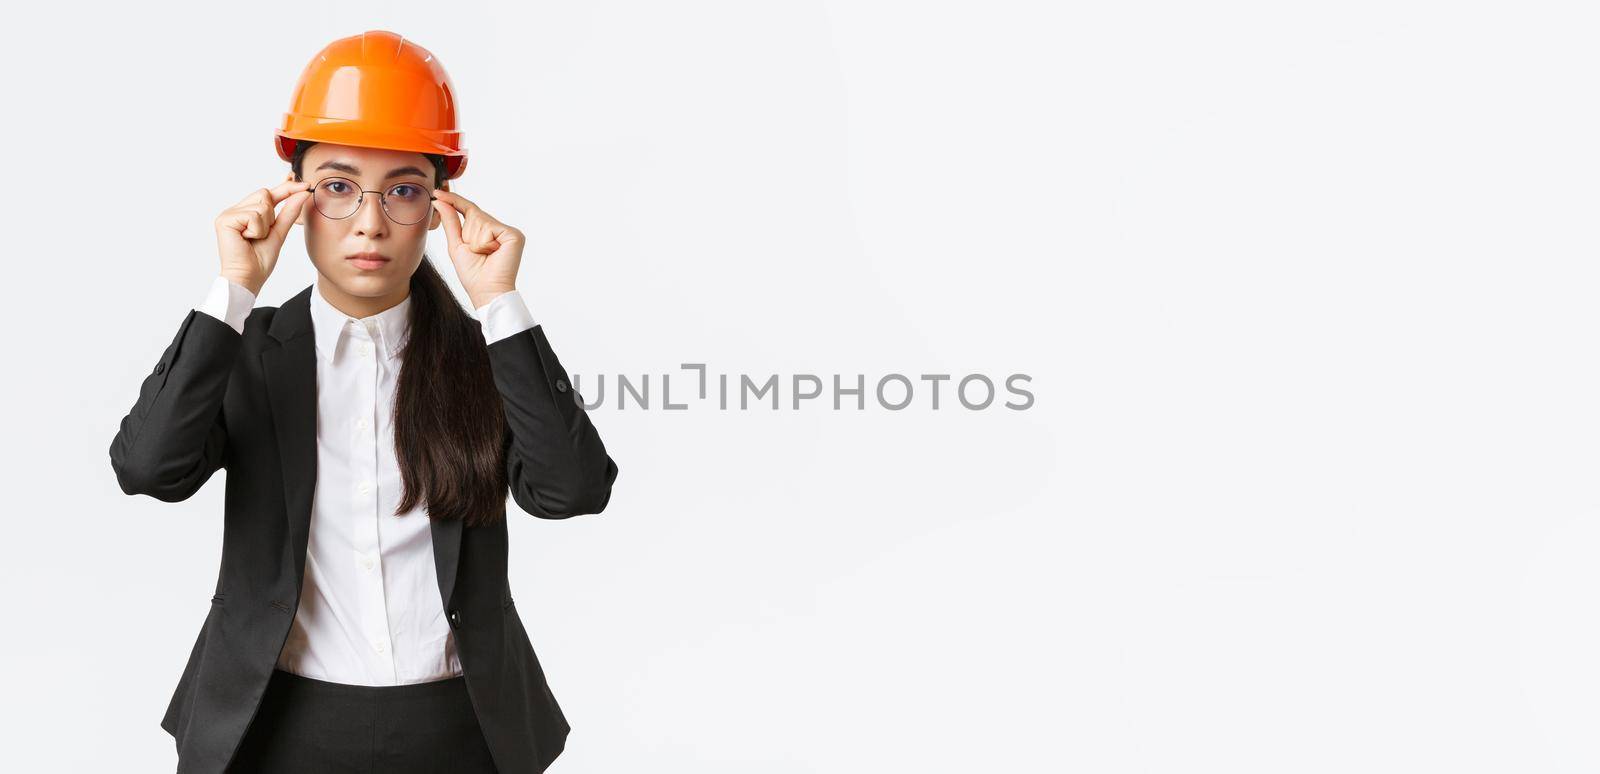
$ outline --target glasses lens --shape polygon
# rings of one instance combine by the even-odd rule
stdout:
[[[354,214],[359,203],[361,195],[360,188],[351,181],[339,178],[328,178],[318,183],[313,190],[313,203],[325,218],[340,219]]]
[[[431,204],[428,191],[421,185],[410,183],[401,183],[389,189],[384,198],[384,205],[390,217],[397,223],[405,225],[415,224],[427,217]]]

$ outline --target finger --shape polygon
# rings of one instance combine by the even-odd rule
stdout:
[[[461,216],[451,205],[442,201],[435,201],[432,206],[441,215],[441,221],[446,233],[448,247],[453,251],[455,247],[463,242],[462,233]]]
[[[288,197],[296,193],[309,190],[312,184],[308,181],[291,181],[282,182],[268,191],[271,204],[276,205],[282,202]]]
[[[309,190],[311,183],[304,181],[285,181],[270,189],[266,188],[260,188],[252,192],[239,202],[237,206],[245,206],[258,204],[275,205],[281,202],[288,196],[301,190]]]
[[[252,208],[245,211],[246,219],[246,226],[241,234],[246,238],[252,240],[259,239],[271,233],[266,216],[260,208]]]
[[[495,251],[494,238],[491,226],[487,225],[481,217],[475,218],[469,217],[463,231],[463,238],[471,252],[486,255],[491,254]]]
[[[506,224],[495,221],[488,224],[485,228],[485,230],[490,238],[503,243],[520,233],[515,228]]]
[[[469,216],[474,213],[483,214],[479,207],[474,203],[456,193],[436,188],[434,192],[438,198],[454,207],[457,211]]]
[[[236,204],[235,207],[242,208],[253,206],[265,202],[270,201],[271,191],[265,188],[258,188],[247,195]]]
[[[310,197],[309,192],[301,191],[290,195],[285,201],[285,205],[278,213],[272,228],[272,236],[274,240],[281,243],[301,213]]]
[[[300,182],[286,181],[268,189],[254,189],[234,206],[252,206],[256,205],[269,206],[274,206],[292,193],[302,190],[310,190],[310,182]]]
[[[231,208],[221,213],[216,222],[219,233],[224,230],[231,232],[242,237],[250,222],[250,215],[247,211],[236,208]]]

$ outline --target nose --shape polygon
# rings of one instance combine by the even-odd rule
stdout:
[[[387,218],[383,210],[380,196],[375,193],[363,193],[356,212],[352,217],[353,226],[357,234],[365,236],[381,236],[387,232]]]

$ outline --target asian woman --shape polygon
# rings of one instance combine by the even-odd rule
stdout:
[[[277,141],[291,168],[283,183],[254,191],[215,218],[220,273],[147,375],[109,450],[122,491],[174,502],[193,496],[218,469],[227,469],[222,558],[210,606],[161,724],[176,739],[179,772],[543,772],[563,749],[569,729],[516,610],[507,577],[507,497],[535,518],[562,519],[605,510],[618,472],[559,360],[517,288],[525,236],[448,186],[466,165],[450,103],[446,125],[417,126],[417,85],[357,93],[341,127],[325,120],[281,129]],[[381,78],[399,61],[444,95],[449,83],[429,53],[391,33],[376,31],[330,44],[303,77],[297,96],[317,89],[315,68],[367,68]],[[276,307],[255,304],[294,225],[302,226],[316,281]],[[425,253],[427,233],[443,228],[450,262],[474,312],[463,308]]]

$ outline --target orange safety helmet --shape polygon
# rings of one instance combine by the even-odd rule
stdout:
[[[458,177],[465,171],[467,156],[458,126],[455,89],[444,69],[430,52],[392,32],[373,30],[334,41],[319,52],[302,73],[274,140],[278,157],[289,162],[297,140],[301,140],[445,155],[446,180]]]

